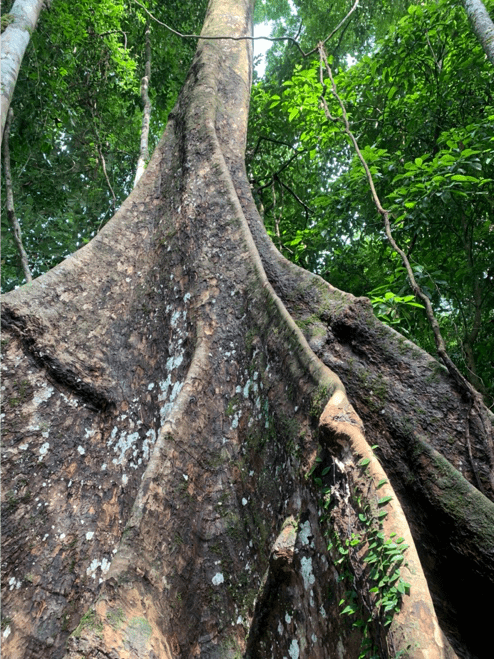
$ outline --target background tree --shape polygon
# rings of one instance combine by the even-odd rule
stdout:
[[[282,257],[267,235],[252,198],[244,161],[251,74],[251,42],[217,39],[224,35],[249,36],[252,3],[211,1],[202,33],[217,40],[201,40],[184,86],[145,174],[119,210],[90,243],[34,282],[4,295],[2,316],[5,381],[3,528],[3,650],[14,656],[97,656],[325,657],[336,651],[344,656],[454,656],[479,656],[487,644],[476,629],[472,593],[484,604],[491,601],[492,502],[474,486],[476,472],[485,492],[491,492],[491,439],[485,427],[490,415],[476,413],[437,361],[375,318],[367,301],[342,292]],[[465,438],[471,438],[472,461]]]
[[[2,13],[2,33],[1,52],[2,64],[1,77],[0,114],[1,118],[0,137],[1,142],[18,74],[30,37],[36,26],[41,11],[43,7],[43,0],[17,0],[13,5],[9,13]]]

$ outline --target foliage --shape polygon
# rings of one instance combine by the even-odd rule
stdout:
[[[337,580],[348,588],[339,603],[340,615],[353,617],[353,627],[361,629],[362,637],[359,659],[382,656],[378,649],[381,634],[392,622],[395,616],[401,609],[403,597],[409,595],[411,586],[402,576],[407,564],[405,557],[408,547],[404,539],[393,532],[386,536],[383,529],[383,523],[388,514],[387,506],[392,499],[391,495],[380,496],[380,489],[389,482],[384,478],[373,484],[375,493],[372,504],[369,495],[371,482],[366,487],[367,495],[363,496],[357,487],[351,500],[357,515],[354,531],[342,536],[337,526],[332,521],[332,508],[336,500],[327,482],[332,466],[323,467],[322,457],[318,456],[309,474],[322,495],[320,522],[327,529],[326,533],[330,538],[328,547],[339,575]],[[366,468],[370,462],[370,458],[364,458],[357,464],[369,478]]]
[[[88,241],[112,215],[131,190],[139,149],[141,114],[140,81],[144,71],[144,38],[146,15],[132,0],[105,0],[78,3],[77,14],[69,0],[56,0],[42,14],[23,61],[13,102],[14,118],[10,141],[16,211],[22,226],[23,238],[33,276],[40,275]],[[160,137],[178,92],[181,87],[195,48],[194,41],[180,39],[153,24],[151,96],[153,107],[151,120],[150,141],[152,148]],[[178,2],[159,3],[152,0],[146,4],[163,22],[170,22],[186,32],[195,31],[201,24],[206,4],[204,0],[191,9]],[[2,291],[9,290],[23,281],[14,242],[3,213]]]
[[[470,28],[463,9],[449,0],[411,5],[378,45],[351,68],[340,67],[335,78],[339,94],[344,100],[353,131],[373,175],[382,204],[392,212],[394,238],[410,257],[418,282],[432,302],[454,361],[480,390],[489,395],[492,386],[493,260],[492,240],[493,186],[491,67]],[[380,316],[432,353],[436,347],[421,309],[403,302],[410,293],[402,264],[387,244],[381,220],[373,204],[364,171],[340,127],[341,110],[329,91],[328,79],[321,86],[319,62],[295,65],[291,77],[280,85],[270,79],[258,83],[253,96],[252,127],[266,137],[263,147],[249,151],[249,171],[268,231],[281,251],[290,259],[324,276],[335,286],[359,295],[371,295]],[[327,120],[321,108],[320,98],[323,93],[336,121]]]

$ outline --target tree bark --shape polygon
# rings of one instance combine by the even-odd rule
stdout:
[[[5,136],[2,147],[5,179],[7,216],[11,225],[14,238],[19,254],[22,269],[27,283],[32,282],[32,277],[28,262],[28,257],[23,245],[20,225],[15,212],[13,192],[12,178],[10,162],[10,155],[9,142],[10,128],[13,112],[11,107],[8,112],[7,120],[5,126]]]
[[[461,0],[465,9],[474,31],[486,55],[493,64],[494,62],[494,24],[482,0]]]
[[[491,502],[473,486],[464,438],[469,423],[475,462],[488,491],[490,442],[478,417],[467,417],[470,409],[443,366],[374,318],[368,302],[341,292],[286,261],[269,240],[251,196],[243,162],[251,78],[251,41],[200,41],[189,75],[164,135],[138,185],[113,218],[89,244],[28,287],[11,292],[3,299],[5,410],[3,446],[3,644],[6,656],[55,659],[151,657],[358,658],[365,634],[356,616],[343,615],[339,602],[354,590],[358,609],[373,618],[366,630],[383,658],[407,649],[409,658],[473,656],[487,645],[473,619],[471,588],[479,601],[490,601]],[[384,628],[365,557],[372,533],[405,538],[407,564],[399,572],[411,586],[391,624]],[[251,35],[252,0],[211,0],[202,35]],[[339,558],[348,551],[345,571]]]
[[[13,95],[21,63],[31,35],[35,28],[45,0],[16,0],[10,12],[13,19],[2,34],[1,43],[1,83],[0,108],[1,122],[0,143],[2,138],[9,108]]]

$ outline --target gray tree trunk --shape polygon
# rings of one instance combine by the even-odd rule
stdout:
[[[485,53],[491,62],[494,63],[494,24],[482,0],[461,0],[465,9],[474,31],[480,42]]]
[[[0,104],[1,125],[0,142],[3,134],[8,112],[13,95],[22,60],[31,35],[35,28],[45,0],[16,0],[10,12],[12,20],[1,36],[1,81]]]
[[[2,148],[6,195],[6,206],[7,214],[12,230],[18,251],[22,269],[27,283],[32,282],[32,277],[28,261],[28,257],[23,245],[20,225],[15,212],[11,169],[10,162],[9,135],[13,112],[11,107],[8,112],[7,120],[5,125],[4,138]]]
[[[141,95],[143,103],[143,114],[140,138],[140,148],[139,155],[134,182],[135,187],[144,172],[149,155],[149,150],[148,146],[151,111],[151,102],[148,91],[151,75],[151,53],[150,30],[150,25],[148,21],[145,33],[145,74],[142,79],[141,84]]]
[[[469,428],[475,466],[489,492],[491,438],[437,361],[374,318],[368,301],[351,297],[286,261],[270,242],[253,202],[243,164],[251,78],[251,41],[202,41],[164,135],[138,185],[113,218],[89,244],[28,287],[9,293],[3,299],[5,415],[3,437],[3,647],[6,656],[37,658],[253,658],[357,659],[368,637],[382,658],[404,650],[410,658],[474,656],[486,647],[471,600],[491,598],[492,503],[475,488],[465,440]],[[210,0],[203,35],[251,35],[252,0]],[[409,583],[396,613],[378,602],[403,583]],[[387,558],[405,542],[405,565]],[[373,550],[381,556],[378,565],[370,561]],[[346,603],[357,612],[343,615]]]

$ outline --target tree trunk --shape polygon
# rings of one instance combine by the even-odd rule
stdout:
[[[491,603],[491,502],[476,489],[466,449],[466,431],[469,427],[475,465],[486,490],[490,490],[490,443],[483,419],[473,416],[442,365],[374,318],[368,302],[341,292],[284,260],[269,240],[252,199],[243,164],[251,76],[251,41],[201,40],[192,67],[164,135],[136,189],[92,242],[29,286],[7,294],[3,300],[5,411],[3,439],[3,647],[12,658],[145,657],[357,658],[368,637],[382,658],[409,648],[408,657],[479,657],[486,646],[472,601]],[[251,35],[252,0],[211,0],[202,35]],[[375,588],[396,605],[397,613],[377,604]],[[401,536],[406,541],[405,566],[398,557]],[[370,573],[381,564],[381,582]],[[356,614],[341,614],[350,603]]]
[[[141,95],[143,103],[143,114],[140,138],[140,148],[139,155],[134,182],[135,187],[144,172],[149,155],[148,147],[151,109],[151,102],[148,91],[151,75],[151,58],[150,25],[148,20],[145,32],[145,74],[142,79],[141,84]]]
[[[493,64],[494,62],[494,24],[482,0],[461,0],[465,9],[474,31],[486,55]]]
[[[20,225],[15,212],[12,178],[10,160],[9,137],[13,112],[11,107],[8,112],[7,120],[5,125],[4,138],[2,148],[6,195],[6,207],[8,219],[12,229],[14,240],[18,250],[21,266],[27,283],[32,282],[32,277],[28,262],[28,257],[23,245]]]
[[[1,43],[1,102],[0,106],[1,122],[0,143],[2,138],[9,108],[13,95],[21,63],[32,33],[36,26],[40,12],[43,7],[44,0],[16,0],[10,12],[12,20],[2,34]]]

